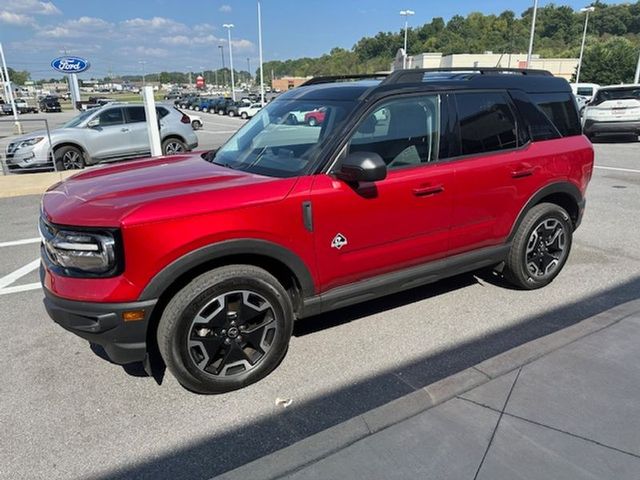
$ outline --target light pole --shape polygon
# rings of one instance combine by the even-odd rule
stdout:
[[[226,86],[226,79],[225,64],[224,49],[223,45],[219,45],[218,47],[220,51],[221,55],[222,63],[222,83],[223,87]]]
[[[531,29],[529,46],[527,58],[527,68],[530,68],[531,59],[532,59],[535,29],[537,12],[538,4],[538,0],[534,0],[534,4],[533,11]]]
[[[186,66],[187,69],[188,67],[188,79],[189,87],[191,87],[192,83],[192,71],[191,71],[193,67],[191,66]]]
[[[228,32],[228,38],[229,56],[231,76],[231,85],[232,99],[235,103],[236,97],[235,99],[234,76],[233,57],[232,53],[231,34],[231,30],[234,26],[234,24],[223,24],[223,28],[226,28]]]
[[[147,62],[143,60],[138,62],[138,63],[142,65],[142,85],[145,86],[145,66]]]
[[[634,78],[634,84],[639,84],[640,82],[640,56],[639,54],[638,62]]]
[[[251,83],[251,70],[250,59],[251,58],[247,57],[247,62],[248,70],[247,70],[249,74],[249,83]]]
[[[580,76],[584,50],[586,40],[587,28],[588,25],[589,13],[595,11],[595,7],[591,6],[587,7],[581,9],[580,11],[586,13],[584,28],[583,35],[580,52],[578,65],[577,70],[575,84],[579,83]]]
[[[260,68],[260,82],[261,100],[261,104],[264,108],[265,102],[264,77],[263,70],[263,59],[262,36],[262,32],[261,9],[261,2],[258,0],[257,3],[258,27],[259,58]]]
[[[404,46],[403,65],[403,69],[406,69],[407,57],[408,25],[408,17],[415,15],[415,12],[411,10],[402,10],[399,14],[405,18],[404,31]]]

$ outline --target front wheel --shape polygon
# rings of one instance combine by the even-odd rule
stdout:
[[[230,117],[234,117],[235,116],[235,112],[232,110],[231,109],[228,113],[229,118]]]
[[[277,279],[264,270],[250,265],[231,265],[212,270],[197,277],[175,295],[165,308],[158,326],[157,339],[160,352],[168,368],[181,384],[190,390],[202,393],[222,393],[241,388],[262,379],[277,367],[286,354],[293,327],[293,311],[289,296]]]
[[[246,112],[242,112],[241,117],[242,119],[246,120],[248,118],[248,114]]]
[[[503,272],[505,279],[517,287],[528,290],[540,288],[547,285],[559,274],[566,262],[572,245],[573,224],[566,210],[556,204],[542,203],[534,207],[527,213],[516,231],[511,248],[508,255]]]
[[[57,171],[66,170],[83,169],[85,166],[85,162],[83,154],[78,148],[71,146],[65,146],[56,150],[54,155],[56,164]]]
[[[187,151],[186,145],[180,140],[176,138],[170,138],[162,141],[162,151],[164,155],[171,155],[181,153]]]

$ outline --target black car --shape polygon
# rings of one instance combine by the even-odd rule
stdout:
[[[180,99],[174,102],[176,106],[178,106],[183,109],[191,108],[200,101],[200,96],[196,94],[189,94],[187,95],[186,95]]]
[[[226,114],[230,117],[239,116],[239,108],[244,106],[248,106],[246,103],[242,102],[232,102],[226,106]]]
[[[39,104],[39,110],[42,112],[62,112],[61,106],[57,97],[51,96],[47,96],[40,99]]]
[[[230,98],[225,98],[216,104],[215,108],[215,112],[216,112],[220,115],[224,115],[228,113],[228,108],[236,103]]]

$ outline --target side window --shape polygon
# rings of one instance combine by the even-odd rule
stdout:
[[[145,111],[143,106],[133,106],[131,107],[126,107],[125,110],[127,118],[127,123],[146,122],[146,116]]]
[[[461,155],[477,154],[514,148],[518,146],[517,122],[504,94],[500,93],[483,92],[481,93],[468,93],[456,94],[456,99],[460,127]]]
[[[526,93],[516,90],[511,90],[510,95],[526,124],[528,124],[528,132],[531,140],[536,141],[541,141],[561,138],[561,135],[555,126]]]
[[[114,108],[106,110],[99,115],[99,126],[106,126],[119,125],[124,123],[122,109],[120,108]]]
[[[438,160],[441,137],[441,103],[439,95],[427,95],[429,96],[411,97],[389,101],[382,104],[362,121],[349,142],[348,153],[360,151],[375,152],[383,158],[389,169],[420,165]]]
[[[164,118],[165,116],[169,114],[169,112],[166,108],[162,107],[156,107],[156,111],[158,119]]]
[[[580,135],[582,132],[580,121],[572,94],[568,93],[554,93],[550,94],[539,94],[531,95],[533,100],[556,127],[562,136],[567,136]]]

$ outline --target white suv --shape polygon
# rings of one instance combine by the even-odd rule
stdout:
[[[78,169],[100,162],[147,156],[150,152],[144,106],[140,103],[110,103],[102,107],[93,109],[82,113],[61,127],[50,131],[42,130],[15,138],[8,145],[6,151],[6,165],[9,170],[52,168],[54,159],[58,170]],[[163,154],[168,155],[188,151],[197,147],[198,139],[192,128],[190,118],[172,106],[159,104],[156,108],[159,120]]]
[[[600,87],[591,101],[586,107],[583,119],[583,132],[591,139],[600,134],[605,135],[640,135],[640,84],[638,85],[623,85]]]

